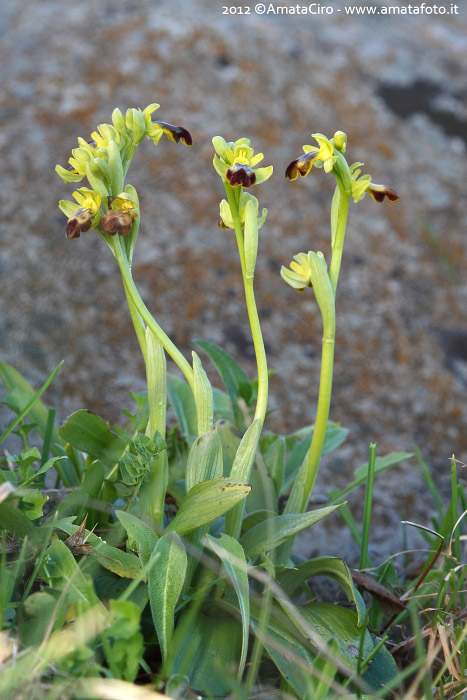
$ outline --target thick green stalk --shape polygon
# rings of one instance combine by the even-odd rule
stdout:
[[[145,364],[147,360],[146,352],[146,343],[144,322],[142,321],[141,317],[132,302],[130,294],[125,283],[124,284],[124,288],[130,314],[143,357]]]
[[[113,251],[121,271],[126,292],[134,308],[162,345],[168,354],[180,368],[193,392],[194,389],[193,370],[189,363],[155,320],[142,300],[140,295],[132,278],[131,272],[128,261],[122,249],[119,235],[115,236],[111,243]]]
[[[304,512],[306,508],[313,489],[318,470],[325,437],[329,413],[332,389],[334,352],[335,322],[330,322],[324,332],[322,344],[322,348],[319,395],[314,430],[311,444],[307,458],[303,465],[295,482],[283,513],[293,513]]]
[[[268,396],[268,376],[267,361],[254,293],[254,289],[253,284],[254,278],[246,276],[245,263],[244,242],[240,217],[239,210],[238,196],[231,186],[225,183],[225,187],[234,225],[240,259],[242,275],[244,283],[245,298],[256,358],[258,375],[258,394],[254,420],[259,418],[262,426],[266,415]]]
[[[340,194],[334,243],[332,247],[332,256],[329,271],[329,275],[333,291],[335,296],[341,264],[346,228],[350,198],[350,192],[345,191],[343,188],[337,185]]]

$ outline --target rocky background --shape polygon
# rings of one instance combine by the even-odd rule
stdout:
[[[279,279],[279,270],[296,252],[321,249],[328,254],[328,216],[333,183],[319,171],[296,183],[283,180],[284,169],[316,131],[331,135],[339,128],[349,133],[348,160],[362,160],[375,181],[394,186],[402,195],[399,203],[379,205],[368,198],[351,208],[343,268],[339,285],[336,366],[331,418],[350,428],[348,441],[322,464],[317,491],[324,494],[332,484],[344,485],[367,454],[369,441],[377,441],[378,454],[410,449],[415,440],[429,463],[440,493],[449,494],[450,454],[467,461],[467,310],[466,257],[467,108],[466,104],[467,14],[461,3],[459,16],[346,16],[342,0],[332,0],[333,15],[225,15],[218,0],[79,0],[3,0],[0,12],[0,138],[2,173],[0,234],[1,304],[0,354],[38,387],[62,357],[67,363],[47,395],[63,419],[79,407],[88,407],[112,422],[120,419],[120,408],[132,406],[127,391],[143,389],[144,375],[117,268],[105,244],[93,232],[77,240],[64,240],[65,220],[55,204],[73,192],[53,173],[56,162],[65,165],[78,135],[87,136],[99,122],[109,121],[113,108],[161,103],[157,118],[187,127],[195,140],[191,150],[162,140],[157,149],[148,141],[137,151],[130,178],[139,191],[143,217],[133,273],[144,299],[173,339],[189,357],[193,338],[202,337],[224,346],[254,377],[254,363],[233,234],[216,228],[222,185],[212,166],[211,136],[221,134],[229,141],[247,135],[276,175],[254,192],[270,213],[261,234],[256,290],[270,365],[277,373],[271,381],[271,427],[286,432],[313,421],[318,387],[321,326],[313,293],[298,295]],[[378,478],[371,546],[380,556],[401,549],[401,517],[430,525],[431,502],[414,459]],[[302,539],[302,551],[355,555],[338,516]],[[351,502],[357,519],[361,516],[363,492]]]

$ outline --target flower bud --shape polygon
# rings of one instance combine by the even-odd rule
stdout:
[[[347,135],[342,131],[337,131],[334,135],[334,142],[335,148],[344,154],[346,150],[347,140]]]

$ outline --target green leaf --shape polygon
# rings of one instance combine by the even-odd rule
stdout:
[[[183,613],[178,622],[173,641],[174,655],[167,668],[166,675],[172,678],[176,684],[187,682],[191,690],[199,694],[205,694],[209,697],[224,697],[234,688],[236,671],[241,652],[242,632],[240,624],[232,617],[209,617],[201,612],[193,618],[192,611],[189,609]],[[166,692],[170,693],[170,686]]]
[[[313,640],[315,634],[323,643],[332,638],[338,645],[337,654],[341,661],[354,672],[358,670],[358,660],[362,630],[358,628],[357,613],[347,608],[329,603],[319,603],[313,602],[303,606],[298,606],[299,618],[291,615],[287,605],[282,607],[303,635],[309,640],[312,645],[317,645],[317,640]],[[373,649],[373,642],[369,632],[365,629],[364,634],[361,662],[368,656]]]
[[[376,690],[381,689],[397,676],[398,670],[395,660],[391,653],[383,646],[382,646],[375,655],[363,676],[363,680],[369,685]],[[374,646],[378,645],[378,640],[372,639]]]
[[[251,609],[251,626],[254,632],[258,634],[264,647],[283,677],[290,685],[300,700],[315,700],[313,693],[312,672],[314,664],[314,658],[305,639],[301,637],[296,629],[288,619],[282,615],[280,610],[276,607],[268,619],[267,628],[263,631],[260,626],[261,612],[261,606],[252,602]]]
[[[43,507],[48,500],[48,496],[43,496],[40,490],[36,489],[24,489],[21,487],[17,492],[21,498],[20,508],[21,508],[29,520],[35,520],[43,516]]]
[[[118,519],[126,530],[128,535],[138,544],[141,558],[143,564],[148,562],[157,544],[158,540],[157,536],[150,526],[132,514],[118,509],[116,513]]]
[[[86,543],[92,546],[96,551],[100,565],[122,577],[134,579],[140,574],[141,564],[138,557],[121,550],[108,544],[99,537],[88,530],[84,530],[84,535],[86,538]],[[62,522],[58,528],[71,536],[79,527],[69,523]]]
[[[251,471],[255,456],[262,427],[260,419],[256,419],[248,428],[238,448],[232,467],[230,474],[230,478],[245,482],[249,481]],[[237,538],[240,532],[244,509],[244,504],[240,504],[237,508],[231,511],[226,518],[226,533]]]
[[[211,429],[213,425],[213,396],[212,387],[198,355],[193,350],[192,354],[193,362],[193,375],[194,387],[193,392],[195,400],[197,415],[197,435],[202,435]]]
[[[0,361],[0,376],[6,387],[17,399],[14,403],[16,403],[15,412],[20,413],[35,394],[33,388],[21,374],[9,364]],[[38,399],[29,411],[30,417],[37,426],[42,437],[45,433],[48,419],[48,408]],[[57,443],[62,444],[57,428],[54,428],[52,441]]]
[[[24,537],[30,535],[35,531],[30,521],[24,513],[7,500],[0,503],[0,529],[14,534],[18,537]]]
[[[223,475],[228,476],[230,475],[236,454],[242,438],[242,434],[232,423],[224,419],[215,422],[222,445],[223,457]]]
[[[125,443],[114,433],[110,429],[108,424],[101,418],[93,412],[86,410],[78,410],[70,416],[63,426],[59,430],[60,436],[76,448],[85,452],[92,457],[101,461],[109,468],[113,466],[121,457],[125,449]]]
[[[240,541],[247,555],[251,558],[256,556],[262,552],[266,552],[276,548],[292,537],[316,523],[334,511],[339,506],[332,506],[301,514],[291,514],[281,515],[267,519],[252,528],[242,537]]]
[[[286,444],[284,436],[279,436],[269,447],[264,456],[264,461],[273,480],[277,494],[281,493],[285,470],[285,450]]]
[[[237,676],[240,681],[245,667],[248,648],[248,641],[250,617],[249,596],[249,588],[247,570],[247,563],[244,551],[242,547],[238,541],[223,533],[218,540],[207,534],[206,540],[208,545],[221,560],[223,563],[226,573],[235,589],[237,596],[242,618],[242,649]]]
[[[34,475],[27,479],[21,482],[22,487],[26,486],[32,483],[37,477],[46,472],[59,461],[65,460],[67,458],[64,456],[60,457],[54,457],[50,459],[37,470]]]
[[[75,606],[79,604],[81,612],[90,607],[100,603],[94,591],[92,582],[85,576],[76,562],[73,555],[64,543],[59,540],[55,540],[48,548],[42,567],[42,574],[52,587],[64,590],[67,602]]]
[[[223,462],[222,445],[216,427],[215,427],[197,438],[191,447],[188,457],[185,476],[185,484],[187,492],[197,484],[206,481],[223,476]]]
[[[310,578],[317,576],[325,576],[333,579],[339,584],[345,593],[349,601],[355,603],[358,617],[358,625],[360,628],[363,623],[366,612],[366,608],[362,597],[355,587],[350,570],[342,559],[334,557],[318,557],[298,564],[295,569],[288,569],[280,573],[277,578],[277,581],[286,595],[290,597]]]
[[[192,488],[182,501],[178,513],[168,526],[166,532],[176,532],[180,535],[184,535],[214,520],[225,513],[242,500],[249,494],[251,487],[247,484],[227,478],[219,478],[198,484]]]
[[[13,421],[0,438],[0,443],[8,436],[26,415],[30,415],[34,421],[42,431],[42,436],[47,428],[48,411],[39,399],[51,383],[60,370],[63,364],[63,360],[57,366],[42,386],[38,392],[34,392],[28,383],[16,370],[6,363],[0,361],[0,376],[9,390],[16,387],[30,393],[31,397],[19,412],[17,418]]]
[[[368,461],[358,467],[354,473],[355,479],[343,490],[333,490],[329,495],[330,503],[336,503],[343,499],[354,490],[366,482],[368,471]],[[376,457],[375,464],[375,474],[376,474],[396,465],[405,460],[410,459],[415,455],[412,453],[399,452],[401,453],[392,453],[383,457]]]
[[[259,510],[248,514],[243,518],[242,525],[242,530],[243,534],[244,534],[251,529],[260,523],[269,518],[273,518],[277,516],[277,512],[273,511],[265,510]]]
[[[241,367],[231,355],[215,344],[204,340],[197,339],[193,341],[202,349],[206,352],[213,362],[217,369],[231,398],[235,400],[242,397],[248,405],[251,396],[251,384],[247,376]]]
[[[252,397],[252,389],[250,381],[245,373],[231,355],[216,345],[207,341],[198,339],[194,341],[198,346],[206,352],[213,362],[220,375],[230,397],[235,423],[239,428],[243,429],[244,423],[244,419],[238,404],[239,397],[243,398],[248,406]]]
[[[249,512],[254,512],[260,510],[277,508],[277,496],[274,483],[270,473],[265,464],[263,458],[258,451],[248,480],[252,488],[251,492],[245,503],[245,509]]]
[[[169,532],[162,536],[156,546],[154,553],[155,562],[148,572],[148,586],[151,612],[159,641],[164,662],[166,662],[174,628],[174,611],[184,583],[187,566],[187,555],[181,538],[175,532]]]
[[[127,598],[125,591],[132,583],[132,579],[121,577],[108,570],[102,568],[94,557],[94,561],[86,568],[86,572],[92,576],[96,593],[101,601],[115,600],[124,595],[126,600],[130,600],[136,604],[142,612],[148,603],[148,591],[146,583],[140,583]]]
[[[191,444],[197,435],[197,416],[196,407],[192,392],[186,381],[172,374],[168,373],[167,378],[167,389],[170,403],[174,410],[182,433],[187,442]]]
[[[298,471],[302,465],[307,455],[312,440],[314,429],[312,425],[310,433],[305,436],[302,440],[294,445],[292,451],[286,461],[285,468],[284,482],[282,488],[282,494],[288,493],[297,475]],[[339,446],[347,438],[348,430],[343,428],[338,423],[328,422],[325,435],[325,440],[323,446],[322,455],[328,454]],[[301,435],[299,430],[296,435]]]

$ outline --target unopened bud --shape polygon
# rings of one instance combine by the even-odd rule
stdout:
[[[341,153],[345,153],[346,149],[347,141],[347,135],[342,131],[337,131],[334,135],[334,142],[335,148],[341,152]]]

